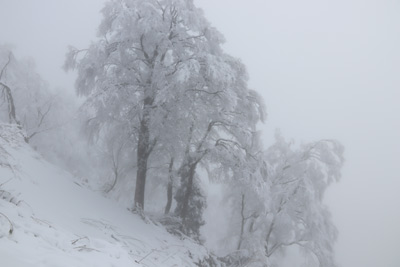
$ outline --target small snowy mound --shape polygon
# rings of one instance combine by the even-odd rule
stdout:
[[[168,233],[163,227],[149,221],[145,222],[138,216],[119,206],[114,202],[82,186],[68,173],[47,162],[24,142],[24,138],[19,128],[13,125],[0,124],[0,267],[27,267],[50,266],[55,267],[150,266],[208,266],[204,261],[210,256],[205,248],[188,239],[180,239]]]

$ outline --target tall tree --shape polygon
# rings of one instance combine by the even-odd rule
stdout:
[[[198,216],[197,221],[201,222],[201,216],[204,206],[200,200],[201,197],[199,183],[196,179],[196,171],[199,166],[209,170],[238,164],[238,161],[244,162],[251,153],[250,149],[256,130],[257,123],[262,120],[265,115],[261,97],[254,91],[247,89],[247,74],[244,67],[240,61],[223,53],[213,53],[203,59],[204,64],[202,65],[198,75],[193,75],[189,81],[185,94],[182,98],[185,104],[187,137],[182,140],[186,140],[184,155],[179,172],[181,180],[181,185],[176,195],[177,204],[176,213],[181,217],[184,228],[189,229],[193,232],[199,232],[191,226],[202,225],[193,223],[196,219],[190,218],[189,213]],[[197,207],[198,211],[194,212]]]
[[[269,207],[268,223],[266,229],[265,243],[264,244],[266,254],[269,258],[278,251],[294,245],[300,248],[314,259],[318,266],[336,266],[334,258],[333,245],[337,237],[337,231],[332,222],[328,208],[323,202],[325,191],[331,183],[339,180],[341,176],[340,170],[344,163],[343,154],[343,146],[335,140],[322,140],[304,145],[297,149],[293,149],[291,144],[278,135],[276,144],[270,147],[267,152],[266,158],[269,165],[268,178],[271,182],[272,201]]]
[[[205,108],[212,108],[214,113],[218,111],[233,116],[235,102],[248,96],[247,92],[239,96],[238,90],[246,90],[248,88],[226,91],[226,83],[235,84],[228,80],[236,80],[236,87],[242,79],[235,79],[232,64],[236,64],[236,68],[243,66],[224,55],[220,47],[223,38],[205,19],[201,10],[195,7],[192,0],[177,0],[147,1],[133,0],[113,1],[108,2],[103,10],[104,17],[99,29],[98,40],[85,50],[70,49],[65,65],[66,69],[78,69],[78,77],[76,84],[77,92],[87,97],[86,104],[94,115],[90,123],[97,128],[119,122],[130,125],[137,145],[137,166],[135,200],[135,208],[143,209],[146,179],[150,156],[166,132],[160,126],[174,108],[180,110],[180,117],[186,120],[185,112],[193,112],[188,116],[190,123],[197,120],[192,114],[199,111],[203,116]],[[191,106],[191,111],[186,110],[184,105],[176,107],[178,100],[191,93],[190,101],[199,102],[199,98],[205,98],[202,106],[196,104]],[[227,109],[212,107],[213,102],[204,105],[209,97],[220,98],[219,104],[225,102],[232,106]],[[173,131],[172,135],[187,135],[187,129],[179,128]],[[217,86],[222,86],[225,92],[219,90]],[[180,118],[174,117],[171,122],[175,122]],[[208,123],[217,125],[217,121],[206,122]],[[236,93],[230,95],[231,91]],[[207,81],[211,78],[212,82]]]
[[[85,50],[83,56],[79,58],[79,51],[75,49],[70,50],[66,63],[66,68],[78,68],[78,76],[76,87],[79,94],[87,96],[86,104],[91,106],[94,111],[93,123],[103,124],[118,119],[131,125],[136,132],[137,144],[137,167],[135,201],[135,208],[143,209],[146,179],[149,158],[157,142],[160,130],[157,124],[163,116],[168,105],[174,94],[179,94],[183,82],[190,73],[198,67],[197,56],[202,53],[214,49],[220,38],[218,33],[211,28],[203,17],[201,11],[193,6],[192,1],[179,1],[169,0],[159,1],[151,0],[147,1],[133,0],[117,1],[113,0],[108,2],[103,10],[103,20],[99,29],[98,40]]]
[[[340,179],[340,170],[343,164],[343,147],[335,140],[323,140],[303,145],[298,148],[294,148],[293,144],[286,141],[278,134],[276,138],[276,143],[270,147],[264,152],[262,166],[263,190],[254,190],[257,194],[251,194],[251,188],[255,184],[249,184],[239,192],[231,192],[237,195],[235,205],[236,211],[233,220],[240,221],[240,226],[236,226],[236,230],[232,229],[236,234],[239,245],[236,249],[247,251],[246,258],[249,262],[257,259],[261,262],[278,262],[282,259],[278,256],[292,247],[298,248],[311,257],[317,266],[335,266],[333,246],[337,236],[337,231],[332,222],[329,211],[323,202],[324,193],[331,183]],[[239,254],[238,260],[243,261],[243,254]]]

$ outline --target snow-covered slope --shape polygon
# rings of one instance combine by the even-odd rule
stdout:
[[[50,266],[55,267],[150,266],[199,266],[195,264],[209,256],[207,250],[189,239],[181,239],[171,235],[163,228],[122,208],[112,201],[83,187],[68,173],[48,163],[24,142],[22,136],[17,128],[11,125],[0,125],[0,267],[27,267]]]

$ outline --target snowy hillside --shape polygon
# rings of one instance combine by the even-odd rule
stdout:
[[[0,128],[0,267],[34,267],[43,266],[64,267],[141,266],[199,266],[198,262],[209,256],[205,248],[188,239],[181,239],[170,234],[162,227],[148,220],[144,220],[113,202],[79,184],[70,174],[48,163],[29,146],[24,143],[22,136],[16,127],[2,124]]]

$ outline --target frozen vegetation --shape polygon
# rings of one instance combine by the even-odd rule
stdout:
[[[49,163],[24,142],[23,136],[18,128],[12,125],[2,124],[0,128],[0,148],[1,152],[0,175],[3,179],[0,190],[0,257],[2,266],[23,267],[52,266],[56,267],[121,266],[193,266],[209,257],[207,249],[188,238],[179,238],[170,234],[158,223],[146,217],[142,218],[97,193],[89,190],[70,174]]]
[[[248,88],[246,67],[240,61],[222,50],[223,36],[213,27],[191,0],[116,0],[106,2],[97,36],[88,48],[68,48],[64,69],[77,72],[76,89],[79,100],[50,89],[29,61],[16,57],[9,46],[0,45],[0,88],[1,92],[0,161],[0,246],[1,260],[8,266],[284,266],[287,254],[295,254],[299,265],[332,267],[336,266],[333,247],[338,234],[324,201],[324,193],[331,183],[339,180],[343,160],[343,147],[338,141],[328,139],[302,144],[287,140],[277,131],[274,145],[265,148],[261,141],[260,124],[266,121],[264,101],[256,91]]]

